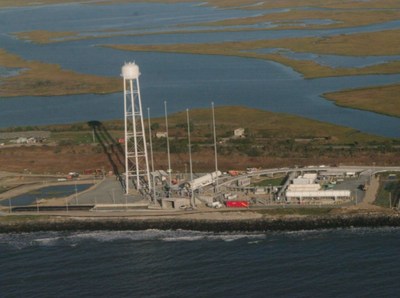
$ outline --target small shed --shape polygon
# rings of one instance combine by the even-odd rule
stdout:
[[[167,132],[156,132],[156,137],[159,138],[166,138],[167,136]]]
[[[234,130],[234,137],[238,137],[238,138],[246,136],[244,135],[245,129],[243,128],[238,128]]]

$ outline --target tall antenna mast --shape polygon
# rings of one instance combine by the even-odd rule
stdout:
[[[151,170],[153,174],[151,183],[152,182],[153,197],[153,201],[156,205],[157,201],[156,195],[155,180],[154,159],[152,141],[151,125],[150,112],[150,108],[147,108],[148,114],[148,123],[149,137],[150,147],[151,165]]]
[[[168,165],[168,169],[167,171],[169,175],[169,186],[171,186],[172,177],[171,176],[172,169],[171,168],[170,151],[169,137],[168,128],[168,124],[167,107],[167,103],[168,102],[164,101],[165,115],[166,134],[167,142],[167,151]]]
[[[192,163],[191,146],[190,127],[189,113],[189,109],[186,109],[187,119],[188,140],[188,150],[189,154],[190,172],[190,179],[192,185],[193,179],[193,172]],[[191,206],[194,207],[194,189],[191,188]]]
[[[125,63],[122,69],[122,74],[124,86],[124,111],[125,133],[125,191],[128,195],[132,189],[130,181],[133,180],[137,190],[144,189],[147,185],[150,189],[150,179],[148,157],[143,118],[141,98],[140,94],[139,77],[140,73],[139,68],[134,62]]]
[[[212,107],[213,125],[213,129],[214,143],[215,161],[215,170],[217,174],[218,172],[218,167],[217,154],[217,150],[216,133],[215,117],[214,106],[214,102],[212,102]],[[218,190],[218,175],[215,175],[215,192],[219,191]]]

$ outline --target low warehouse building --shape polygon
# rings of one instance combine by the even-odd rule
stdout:
[[[286,191],[286,198],[288,202],[297,200],[299,203],[303,203],[305,201],[310,202],[316,200],[320,200],[324,199],[332,202],[333,204],[338,199],[342,200],[346,200],[350,199],[351,195],[350,190],[321,190],[321,187],[319,183],[316,183],[317,179],[317,174],[312,173],[310,174],[305,174],[297,178],[293,179],[292,184],[289,185]]]
[[[350,199],[351,195],[351,194],[350,190],[319,190],[317,191],[287,191],[286,194],[287,200],[290,201],[293,199],[297,199],[300,203],[301,202],[305,199],[333,199],[331,200],[335,201],[338,199],[346,200]]]

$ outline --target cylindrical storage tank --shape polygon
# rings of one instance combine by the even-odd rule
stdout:
[[[123,67],[122,68],[122,73],[121,75],[124,79],[129,80],[134,79],[138,79],[138,78],[140,74],[138,65],[137,65],[133,62],[128,62],[130,63],[125,63]]]

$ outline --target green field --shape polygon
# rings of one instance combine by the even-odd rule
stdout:
[[[308,139],[311,143],[332,144],[351,144],[355,142],[359,144],[370,144],[384,143],[391,140],[387,138],[363,133],[354,129],[297,116],[260,110],[238,106],[223,106],[215,108],[217,134],[219,138],[231,136],[234,128],[244,127],[250,141],[257,139],[273,139],[277,141],[289,139]],[[75,143],[92,143],[92,129],[87,122],[71,124],[28,127],[16,127],[1,130],[6,131],[42,130],[51,131],[51,141],[71,140]],[[190,109],[190,120],[193,125],[192,137],[200,142],[204,139],[211,139],[212,114],[210,109]],[[186,110],[168,116],[169,129],[171,136],[186,138],[187,128]],[[101,124],[116,138],[122,137],[124,126],[122,119],[113,121],[105,121]],[[165,131],[165,118],[151,118],[152,126],[157,127],[152,132]],[[237,140],[238,144],[245,141]]]
[[[254,186],[279,186],[283,184],[286,178],[287,177],[281,177],[277,178],[268,178],[252,184]]]

